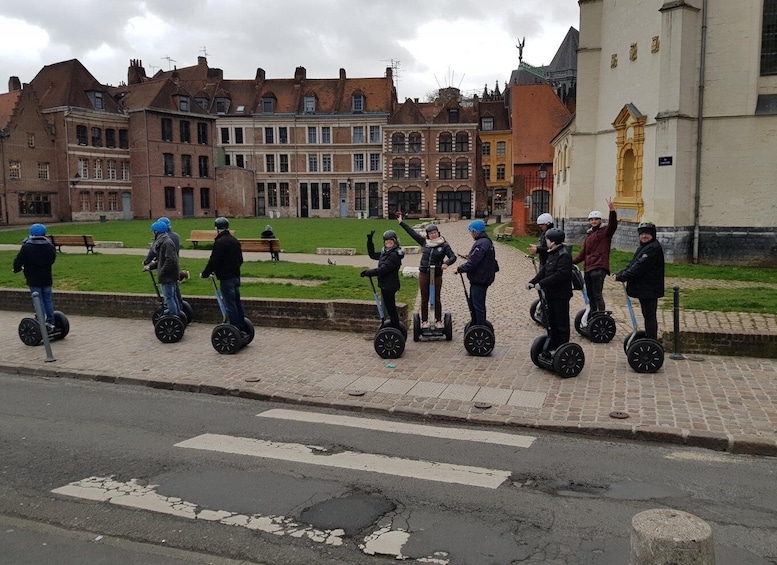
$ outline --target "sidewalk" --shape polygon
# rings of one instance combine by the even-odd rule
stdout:
[[[678,443],[741,453],[777,456],[777,361],[754,358],[711,356],[671,360],[669,350],[663,367],[657,374],[634,374],[623,352],[623,340],[630,330],[621,288],[608,280],[605,292],[608,307],[613,309],[619,332],[610,344],[592,344],[573,331],[572,339],[583,346],[587,362],[579,377],[566,380],[534,366],[529,358],[530,344],[545,331],[529,319],[528,308],[536,293],[523,290],[523,283],[534,275],[532,265],[519,250],[500,244],[496,248],[501,270],[488,296],[489,318],[495,329],[497,345],[490,358],[469,357],[462,345],[464,323],[469,319],[460,278],[447,272],[442,289],[442,305],[454,318],[454,341],[413,342],[411,337],[401,359],[386,361],[375,355],[371,335],[259,327],[254,342],[235,356],[220,356],[209,345],[212,326],[193,322],[180,343],[165,345],[155,339],[150,321],[70,316],[71,331],[67,339],[52,344],[56,362],[46,363],[44,347],[25,347],[17,337],[18,312],[0,311],[0,371],[142,384],[150,386],[412,416],[520,426],[611,437]],[[734,332],[776,332],[775,316],[725,315],[718,313],[683,313],[683,329],[722,326]],[[457,253],[466,253],[472,244],[464,221],[441,225],[442,231]],[[337,264],[372,265],[366,256],[336,256]],[[326,263],[327,256],[283,254],[282,259]],[[578,292],[571,306],[572,316],[584,306]],[[404,265],[417,265],[420,255],[407,255]],[[626,412],[628,419],[612,419],[611,412]],[[671,313],[665,314],[661,327],[671,327]],[[415,279],[404,279],[403,284],[416,284]]]

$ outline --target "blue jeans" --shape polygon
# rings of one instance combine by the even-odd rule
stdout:
[[[45,319],[45,323],[49,325],[54,325],[54,316],[53,295],[51,286],[43,287],[33,287],[29,287],[31,294],[37,292],[41,301],[41,305]]]
[[[220,288],[228,318],[230,323],[242,331],[246,330],[244,320],[245,317],[240,297],[240,278],[220,280]]]
[[[486,297],[488,286],[484,285],[470,284],[470,307],[472,311],[474,319],[474,325],[486,325]]]
[[[177,283],[161,283],[160,285],[162,294],[168,314],[175,315],[180,315],[180,306],[178,300]]]

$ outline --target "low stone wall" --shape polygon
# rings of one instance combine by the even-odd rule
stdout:
[[[777,359],[777,334],[739,334],[710,331],[682,331],[680,335],[680,341],[679,352],[684,355],[689,354],[706,354]],[[661,341],[665,349],[667,356],[674,352],[674,332],[663,332]]]
[[[371,301],[347,300],[337,300],[333,301],[298,299],[242,298],[246,316],[257,326],[362,332],[374,332],[378,326],[378,318],[375,303]],[[92,292],[59,291],[55,289],[54,300],[56,309],[66,314],[139,319],[151,318],[159,303],[158,297],[151,295],[123,294],[107,294]],[[185,300],[191,304],[195,314],[195,321],[216,324],[221,322],[221,315],[215,297],[192,297],[184,296]],[[33,308],[29,291],[18,289],[0,289],[0,303],[5,310],[24,312],[32,316]],[[397,304],[401,319],[407,324],[408,308],[406,304]]]

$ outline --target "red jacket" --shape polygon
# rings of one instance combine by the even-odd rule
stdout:
[[[585,261],[584,272],[589,272],[594,269],[601,268],[605,269],[609,275],[609,265],[611,242],[613,236],[617,228],[617,212],[613,210],[609,212],[608,224],[604,225],[600,224],[599,228],[590,230],[585,239],[581,251],[572,259],[575,264]]]

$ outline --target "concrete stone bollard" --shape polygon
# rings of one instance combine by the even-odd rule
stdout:
[[[673,509],[653,509],[636,514],[632,520],[630,565],[715,565],[715,555],[711,528],[706,522],[691,514]]]

